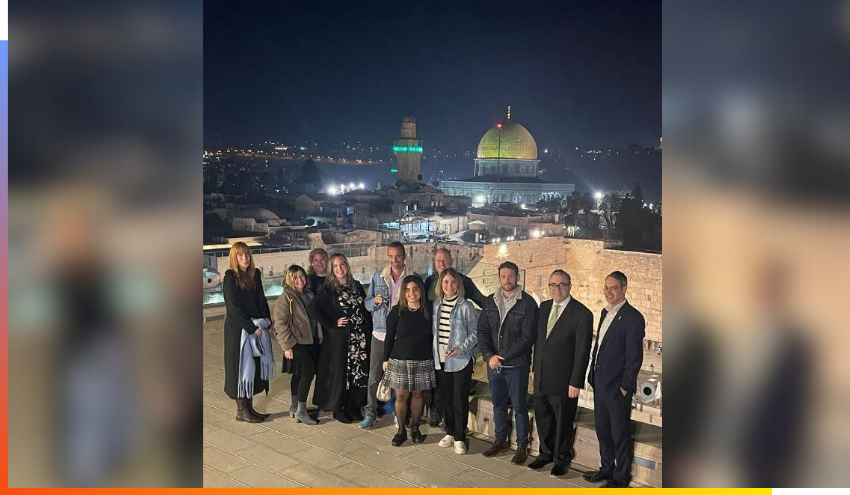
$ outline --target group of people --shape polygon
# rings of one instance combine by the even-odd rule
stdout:
[[[518,286],[519,267],[508,260],[498,267],[499,288],[486,298],[469,278],[453,268],[450,250],[437,248],[433,260],[436,273],[426,278],[407,268],[405,245],[394,241],[387,248],[389,265],[373,274],[367,291],[353,276],[346,256],[316,248],[310,252],[308,271],[295,264],[286,269],[284,293],[277,299],[272,317],[248,246],[240,242],[233,244],[223,286],[227,312],[225,327],[225,393],[237,401],[237,421],[262,422],[268,415],[254,410],[252,400],[236,384],[245,373],[240,354],[244,331],[262,340],[264,329],[253,323],[264,317],[274,322],[269,329],[284,350],[283,371],[292,373],[290,417],[309,426],[319,423],[307,413],[308,393],[315,378],[313,403],[342,423],[358,422],[361,429],[373,427],[381,410],[377,395],[379,385],[390,386],[397,432],[391,442],[398,447],[408,440],[408,426],[413,443],[422,443],[425,438],[419,427],[426,405],[430,406],[430,424],[437,427],[444,419],[446,435],[438,444],[465,455],[470,389],[476,350],[483,356],[493,403],[495,443],[482,454],[488,458],[507,450],[511,424],[507,408],[512,406],[517,440],[513,464],[526,462],[529,442],[528,383],[533,379],[533,405],[540,444],[538,458],[527,467],[538,470],[553,462],[552,475],[565,475],[570,464],[578,397],[586,381],[594,388],[594,415],[601,460],[600,470],[584,475],[589,482],[606,482],[604,487],[628,487],[633,456],[630,422],[631,404],[643,358],[644,318],[625,298],[629,280],[619,270],[609,274],[602,289],[608,305],[602,310],[593,348],[593,313],[571,295],[571,277],[565,270],[554,270],[547,281],[551,298],[538,306],[532,297]],[[268,390],[268,381],[255,372],[253,394]],[[260,357],[255,357],[255,370],[260,370]]]

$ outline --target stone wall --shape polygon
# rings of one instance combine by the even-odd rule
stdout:
[[[468,273],[485,295],[492,293],[498,285],[497,268],[502,261],[509,260],[517,264],[521,271],[521,284],[539,302],[550,298],[548,291],[548,277],[555,268],[565,269],[572,277],[572,296],[581,301],[591,309],[597,319],[606,303],[601,289],[606,276],[613,271],[620,270],[630,279],[626,298],[646,317],[646,340],[651,343],[661,343],[662,301],[662,255],[619,250],[601,241],[569,239],[551,237],[532,240],[511,242],[484,246],[482,261]],[[502,244],[506,250],[500,252]]]

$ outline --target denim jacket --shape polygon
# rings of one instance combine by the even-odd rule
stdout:
[[[471,302],[460,296],[450,314],[450,323],[451,327],[448,348],[458,348],[458,356],[445,358],[445,372],[456,372],[465,368],[474,354],[478,339],[476,330],[479,312],[474,307]],[[439,298],[434,302],[433,311],[433,352],[435,369],[441,369],[439,350],[439,325],[443,298]]]
[[[391,281],[392,283],[389,264],[381,271],[377,271],[373,273],[364,303],[367,310],[372,313],[372,323],[373,333],[385,334],[387,327],[386,323],[387,317],[391,308],[390,303],[391,297],[390,293]],[[377,294],[387,295],[386,301],[379,306],[375,306],[374,299]],[[415,275],[422,278],[420,275],[412,271],[408,273],[406,266],[405,271],[405,275]]]

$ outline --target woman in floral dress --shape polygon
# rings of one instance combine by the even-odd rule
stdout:
[[[333,418],[344,423],[362,420],[361,408],[365,405],[369,366],[369,345],[371,341],[371,320],[364,304],[365,292],[361,284],[352,277],[348,260],[344,255],[337,253],[330,257],[331,269],[326,281],[308,307],[308,314],[326,328],[317,373],[313,402],[323,410],[333,411]]]

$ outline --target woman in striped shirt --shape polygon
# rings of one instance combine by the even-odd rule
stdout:
[[[441,394],[447,434],[438,444],[442,447],[450,447],[454,445],[455,453],[462,454],[467,452],[465,433],[469,409],[469,392],[474,362],[473,355],[477,342],[477,328],[478,312],[469,301],[464,298],[464,289],[458,272],[452,268],[447,268],[440,275],[436,288],[437,298],[434,303],[433,334],[433,350],[437,381]]]

